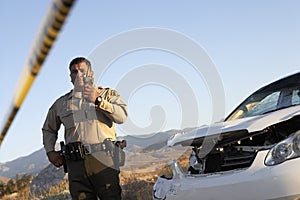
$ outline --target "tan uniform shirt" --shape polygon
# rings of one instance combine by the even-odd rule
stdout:
[[[102,99],[99,106],[95,107],[95,104],[91,102],[87,102],[85,99],[81,98],[81,93],[74,93],[73,90],[56,100],[49,110],[42,129],[43,135],[43,142],[46,152],[53,151],[58,137],[58,131],[60,127],[62,123],[65,129],[64,132],[64,136],[66,144],[71,142],[80,141],[85,144],[94,144],[102,142],[104,139],[108,138],[115,140],[116,138],[115,123],[119,124],[124,123],[127,117],[127,106],[123,101],[118,93],[114,89],[98,87],[99,95]]]

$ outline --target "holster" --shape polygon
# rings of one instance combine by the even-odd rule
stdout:
[[[108,139],[106,139],[105,138],[104,143],[106,146],[113,159],[114,165],[117,168],[124,166],[125,162],[125,153],[123,149],[127,146],[126,140],[118,141],[112,141]]]

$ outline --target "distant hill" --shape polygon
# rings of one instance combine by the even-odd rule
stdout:
[[[10,179],[9,178],[0,176],[0,183],[7,183]]]
[[[153,149],[156,150],[166,146],[167,144],[167,140],[172,136],[176,134],[181,133],[187,132],[196,128],[185,128],[187,129],[179,130],[174,129],[163,132],[159,132],[154,134],[142,135],[137,135],[135,136],[133,135],[121,137],[126,140],[127,140],[129,150],[132,145],[136,147],[134,148],[140,147],[141,150],[144,151],[148,149],[149,150]]]
[[[63,168],[56,168],[54,165],[50,164],[45,168],[36,176],[33,179],[30,186],[30,192],[32,193],[39,194],[49,190],[50,186],[56,185],[57,184],[66,177],[66,173],[65,175]]]
[[[135,152],[140,152],[144,151],[144,149],[149,147],[155,144],[161,144],[157,146],[158,149],[163,147],[164,145],[162,144],[166,144],[168,139],[173,135],[182,131],[174,130],[168,130],[170,131],[160,132],[155,134],[143,135],[139,135],[133,136],[135,135],[125,136],[121,138],[126,140],[128,145],[127,146],[126,151]]]
[[[48,165],[49,165],[49,162],[46,156],[45,150],[43,148],[27,156],[21,157],[15,160],[9,162],[3,163],[0,164],[0,176],[11,178],[15,178],[16,173],[17,174],[21,175],[28,174],[34,175],[38,173]]]

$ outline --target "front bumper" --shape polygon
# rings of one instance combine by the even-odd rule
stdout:
[[[226,172],[202,175],[189,175],[182,173],[178,167],[176,167],[177,163],[173,163],[173,179],[158,178],[153,188],[153,199],[166,199],[215,200],[295,200],[300,199],[300,158],[289,160],[281,164],[273,166],[265,166],[264,161],[268,151],[266,150],[258,152],[254,161],[250,167],[246,169],[236,170]]]

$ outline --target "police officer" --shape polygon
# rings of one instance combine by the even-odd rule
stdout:
[[[114,89],[95,86],[93,79],[94,73],[90,61],[83,57],[77,57],[72,60],[69,66],[71,81],[74,87],[71,91],[56,100],[49,110],[46,119],[42,128],[43,136],[43,142],[49,161],[57,167],[67,164],[69,183],[69,188],[72,199],[97,199],[110,200],[121,199],[121,188],[119,182],[119,171],[114,162],[111,154],[105,145],[106,140],[115,141],[116,139],[115,123],[119,124],[124,123],[127,117],[127,106],[119,95]],[[66,146],[63,157],[59,151],[55,151],[55,146],[61,124],[64,124],[64,135]]]

